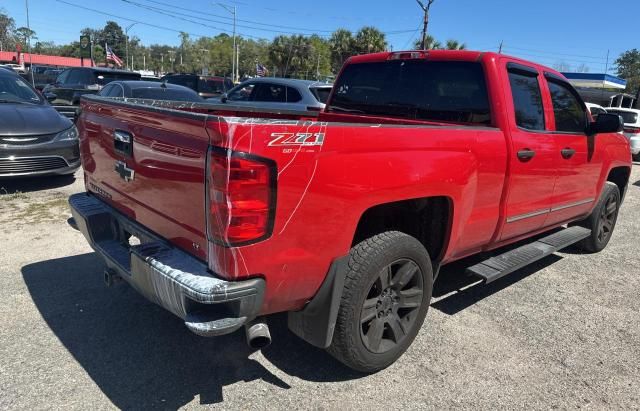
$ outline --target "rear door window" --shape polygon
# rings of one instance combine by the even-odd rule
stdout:
[[[491,114],[483,67],[479,62],[433,61],[421,59],[393,60],[380,62],[350,64],[345,67],[334,87],[334,93],[327,111],[376,115],[421,120],[482,124],[491,125]]]
[[[287,102],[286,93],[286,86],[276,84],[266,83],[257,83],[257,89],[255,93],[254,101],[267,102],[279,102],[283,103]]]
[[[586,125],[586,117],[582,102],[578,98],[569,86],[560,82],[549,80],[548,82],[554,113],[556,127],[556,131],[576,133],[584,133]]]
[[[528,130],[545,130],[545,125],[544,112],[541,93],[537,75],[522,71],[513,70],[508,73],[516,119],[517,126]]]
[[[286,93],[287,93],[286,97],[286,101],[289,103],[294,103],[298,102],[302,100],[302,97],[300,93],[294,88],[290,87],[286,87]]]

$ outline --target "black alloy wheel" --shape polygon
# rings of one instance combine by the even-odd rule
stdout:
[[[362,307],[360,319],[361,325],[360,329],[362,341],[367,349],[373,353],[383,353],[393,349],[405,339],[408,332],[413,326],[422,303],[424,286],[422,272],[416,263],[408,259],[399,259],[382,269],[371,286]]]

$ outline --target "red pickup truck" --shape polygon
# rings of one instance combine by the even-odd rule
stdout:
[[[487,259],[465,270],[490,282],[573,243],[587,252],[601,251],[610,239],[630,175],[631,156],[619,116],[601,114],[594,123],[578,94],[560,73],[537,64],[499,54],[467,51],[415,51],[378,53],[349,58],[338,77],[325,110],[312,118],[311,113],[230,111],[228,107],[83,96],[78,124],[86,190],[69,198],[76,225],[106,262],[105,281],[124,279],[146,297],[182,318],[190,330],[205,337],[230,333],[244,326],[250,346],[261,348],[271,341],[265,315],[287,311],[290,330],[311,344],[328,349],[332,355],[354,369],[371,372],[389,366],[408,348],[424,321],[440,266],[485,251]],[[516,242],[523,244],[506,252],[497,249]]]

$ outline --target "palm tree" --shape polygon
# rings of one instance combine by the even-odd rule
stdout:
[[[461,43],[455,40],[450,39],[446,41],[445,49],[450,50],[464,50],[466,49],[466,45],[465,43]]]
[[[329,40],[331,52],[332,68],[334,72],[338,72],[347,58],[356,54],[354,40],[350,31],[345,29],[338,29],[333,32]]]
[[[380,52],[386,50],[387,44],[384,33],[374,27],[368,26],[360,29],[356,35],[355,40],[355,47],[357,52],[361,54],[367,53]]]
[[[425,49],[429,50],[442,49],[442,44],[438,41],[432,36],[431,35],[427,35],[425,39]],[[419,38],[414,44],[414,49],[418,50],[421,49],[421,41]]]

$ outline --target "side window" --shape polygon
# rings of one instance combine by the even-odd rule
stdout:
[[[80,70],[72,69],[70,72],[69,76],[67,79],[66,84],[80,84],[81,82],[81,74]]]
[[[251,95],[255,87],[255,84],[249,83],[240,88],[239,88],[232,92],[227,97],[229,101],[248,101],[251,99]]]
[[[545,130],[544,112],[540,88],[537,75],[533,73],[525,72],[517,70],[509,70],[509,79],[511,87],[517,126],[529,130]]]
[[[56,80],[56,83],[60,84],[64,84],[66,83],[69,76],[69,74],[71,70],[66,70],[59,74],[59,75]]]
[[[301,95],[297,90],[291,87],[286,87],[286,93],[287,93],[286,97],[286,101],[289,103],[294,103],[298,102],[302,100],[302,96]]]
[[[562,83],[550,80],[548,82],[551,95],[556,127],[556,131],[581,133],[585,132],[586,122],[585,112],[583,108],[583,104],[578,99],[570,87]]]
[[[102,89],[99,94],[100,96],[109,97],[110,97],[110,93],[112,92],[113,86],[114,85],[108,85]]]
[[[109,96],[112,97],[124,97],[124,91],[121,85],[119,84],[115,84],[111,86],[113,87],[109,93]]]
[[[275,84],[263,83],[259,83],[255,96],[253,99],[254,101],[267,102],[286,102],[286,86],[279,85]]]

